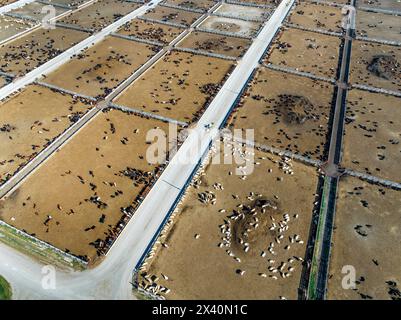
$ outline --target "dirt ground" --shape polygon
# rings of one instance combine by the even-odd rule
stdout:
[[[0,7],[16,2],[18,0],[0,0]]]
[[[25,164],[42,150],[58,136],[74,123],[82,115],[91,108],[90,104],[73,98],[69,95],[65,95],[37,85],[30,85],[16,96],[11,98],[0,104],[0,143],[1,147],[0,162],[0,183],[12,175],[17,169]]]
[[[91,96],[105,96],[133,73],[149,59],[158,49],[145,44],[115,37],[107,37],[107,38],[71,60],[47,76],[43,81],[67,89],[83,94]]]
[[[397,266],[401,265],[401,256],[398,251],[401,244],[400,230],[401,226],[400,219],[401,209],[400,192],[371,184],[351,177],[344,177],[340,182],[335,221],[335,228],[333,238],[333,247],[330,265],[330,277],[328,283],[328,299],[381,299],[401,298],[401,269]],[[343,266],[354,266],[356,274],[356,290],[342,288],[342,280],[345,275],[341,273]]]
[[[26,35],[11,42],[8,42],[0,47],[0,70],[17,75],[23,75],[37,67],[45,63],[81,41],[88,37],[88,33],[72,30],[60,28],[52,29],[44,29],[40,28]]]
[[[401,149],[400,145],[401,133],[401,111],[399,107],[401,102],[400,98],[353,89],[348,94],[344,147],[343,166],[394,181],[401,182],[401,174],[399,168],[399,164],[401,161]]]
[[[245,21],[241,20],[215,16],[210,16],[199,26],[202,28],[207,29],[213,31],[219,31],[232,33],[237,34],[240,36],[244,36],[251,37],[256,35],[262,25],[261,23],[249,21]]]
[[[349,0],[322,0],[325,1],[341,5],[344,5],[349,4]],[[298,2],[312,3],[316,3],[316,1],[314,0],[299,0]]]
[[[268,9],[264,8],[245,6],[237,5],[235,4],[223,3],[218,9],[216,12],[217,13],[229,15],[234,17],[250,19],[262,19],[267,20],[267,19],[269,15],[272,11]]]
[[[193,24],[201,15],[200,13],[195,13],[177,9],[166,7],[158,6],[155,8],[150,10],[142,17],[152,19],[168,22],[189,26]]]
[[[401,47],[392,46],[366,42],[362,41],[353,41],[351,58],[350,79],[350,83],[362,84],[392,90],[401,91]],[[383,78],[383,76],[378,76],[374,73],[368,70],[369,65],[372,63],[373,59],[378,56],[387,56],[393,59],[393,66],[389,66],[391,70],[389,78]]]
[[[6,85],[8,82],[5,78],[1,77],[0,78],[0,88]]]
[[[18,21],[5,16],[0,16],[0,42],[1,42],[11,37],[16,35],[29,29],[33,26],[33,24],[26,22]]]
[[[331,0],[327,2],[331,2],[344,5],[347,4],[349,4],[350,1],[348,0]],[[307,1],[312,1],[310,0],[304,0]]]
[[[277,38],[269,55],[265,61],[281,66],[294,68],[300,71],[308,72],[317,75],[331,78],[335,78],[338,66],[339,52],[341,42],[340,38],[296,29],[286,28],[284,32]]]
[[[331,6],[327,5],[323,5],[305,2],[300,2],[295,8],[292,12],[288,19],[288,22],[309,28],[314,28],[337,32],[341,32],[341,23],[342,19],[341,8]]]
[[[46,0],[47,2],[52,3],[67,5],[72,7],[76,6],[81,5],[89,1],[90,0]]]
[[[253,129],[255,141],[260,144],[290,151],[310,158],[323,160],[326,158],[325,147],[329,130],[329,119],[332,108],[333,93],[334,89],[332,85],[297,76],[262,68],[258,73],[230,121],[230,127],[241,129]]]
[[[120,225],[126,216],[122,209],[134,205],[137,197],[149,184],[155,172],[156,166],[148,164],[145,157],[147,148],[146,135],[149,129],[160,127],[168,132],[167,124],[151,119],[149,120],[114,110],[104,113],[100,113],[75,136],[27,179],[21,186],[5,199],[0,200],[0,219],[45,241],[65,251],[78,256],[86,256],[93,262],[99,254],[97,248],[102,249],[105,243],[110,243],[116,232],[116,227],[121,230],[124,224]]]
[[[243,165],[230,164],[212,164],[208,166],[204,175],[194,182],[197,188],[191,187],[179,208],[172,227],[164,238],[160,239],[163,244],[146,270],[149,276],[156,275],[159,279],[156,283],[172,290],[164,296],[168,299],[278,299],[282,298],[297,299],[301,273],[309,232],[318,178],[315,168],[290,161],[285,163],[282,159],[256,150],[254,158],[248,154],[242,158],[257,163],[253,172],[244,179],[235,173],[236,168]],[[201,197],[207,193],[217,202],[201,202]],[[295,174],[285,174],[282,168],[288,164]],[[141,273],[140,280],[145,286],[150,284]],[[227,158],[231,156],[232,149],[227,149]],[[222,148],[221,158],[226,153]],[[279,231],[281,223],[283,229]]]
[[[167,0],[162,3],[177,5],[184,8],[188,8],[193,9],[202,10],[206,11],[212,7],[216,4],[216,1],[212,0]]]
[[[191,33],[181,41],[178,45],[178,47],[190,48],[229,56],[238,57],[242,56],[250,46],[251,41],[246,39],[225,36],[202,32],[195,32],[197,31]]]
[[[135,19],[121,27],[118,32],[120,34],[136,37],[143,39],[161,42],[161,43],[168,44],[180,34],[183,32],[183,29],[165,25],[157,23],[150,22],[138,19]]]
[[[98,31],[113,23],[129,13],[140,7],[140,4],[135,3],[131,2],[127,2],[122,0],[100,0],[95,3],[80,10],[62,19],[61,22],[80,26],[86,28],[93,29],[96,31]]]
[[[9,12],[12,13],[18,14],[37,20],[35,21],[41,22],[43,18],[47,16],[50,12],[46,11],[42,14],[42,10],[45,6],[49,6],[47,4],[43,4],[38,2],[33,2],[28,4],[27,4],[22,7],[15,9]],[[55,17],[59,16],[68,11],[69,9],[54,6],[55,12]]]
[[[363,7],[375,8],[384,9],[396,10],[401,12],[401,3],[397,0],[359,0],[358,2],[358,6]]]
[[[281,0],[242,0],[240,1],[244,3],[255,4],[262,5],[275,6],[281,3]]]
[[[357,13],[356,26],[357,34],[361,36],[371,38],[388,40],[401,42],[401,17],[399,16],[378,13],[366,12],[358,9]]]
[[[156,113],[173,119],[190,122],[197,118],[203,109],[208,100],[215,96],[220,85],[227,74],[231,69],[233,65],[231,61],[186,53],[174,51],[165,56],[129,87],[114,101],[118,104],[123,105],[148,112]]]

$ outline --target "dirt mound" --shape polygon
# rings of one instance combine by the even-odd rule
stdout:
[[[318,116],[314,112],[314,105],[306,98],[302,96],[294,95],[283,94],[278,96],[278,100],[276,100],[276,108],[281,112],[284,117],[285,122],[292,124],[304,124],[307,120],[316,119]]]
[[[367,70],[379,77],[388,80],[399,79],[401,75],[401,66],[399,62],[392,56],[388,55],[375,55],[372,59],[368,66],[367,65]]]
[[[259,199],[248,205],[243,205],[240,212],[234,212],[234,215],[238,217],[233,222],[231,230],[231,236],[232,242],[231,249],[237,257],[243,257],[246,255],[249,257],[260,255],[261,250],[274,238],[276,234],[275,231],[270,231],[269,226],[271,222],[271,216],[277,216],[281,214],[275,201],[264,199]]]

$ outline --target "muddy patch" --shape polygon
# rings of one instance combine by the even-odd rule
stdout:
[[[367,67],[368,72],[369,71],[378,77],[388,80],[393,80],[401,78],[401,66],[397,59],[392,56],[388,55],[377,55],[372,58],[372,60]]]
[[[275,108],[281,115],[284,119],[285,123],[290,124],[302,124],[309,120],[313,120],[318,118],[318,115],[314,111],[314,106],[309,99],[303,96],[288,94],[282,94],[277,97],[276,101]]]
[[[234,211],[232,216],[229,217],[235,220],[234,221],[231,230],[232,243],[231,246],[233,253],[238,257],[243,258],[247,256],[254,257],[260,254],[260,251],[256,249],[262,247],[269,241],[273,241],[277,233],[273,230],[269,230],[269,226],[271,219],[278,216],[280,212],[275,201],[264,199],[259,199],[248,205],[243,205],[240,211]]]

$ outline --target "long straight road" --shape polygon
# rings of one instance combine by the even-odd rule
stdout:
[[[318,228],[316,237],[308,291],[308,298],[323,300],[326,296],[328,275],[331,250],[331,242],[334,223],[336,198],[339,176],[338,167],[341,160],[343,136],[344,132],[344,121],[346,109],[346,99],[350,64],[352,41],[355,34],[355,10],[349,10],[340,68],[339,78],[337,84],[337,93],[332,128],[324,189],[319,216]],[[351,0],[351,5],[354,9],[355,0]]]
[[[277,8],[249,49],[201,118],[197,126],[191,133],[165,170],[108,253],[104,261],[97,267],[88,271],[70,273],[59,271],[57,275],[56,290],[46,290],[41,287],[42,276],[41,271],[42,265],[5,246],[0,245],[0,273],[8,279],[13,287],[15,298],[51,298],[100,299],[104,298],[123,299],[133,298],[131,282],[132,270],[140,260],[174,204],[185,187],[188,180],[196,168],[197,163],[207,151],[216,134],[214,130],[206,130],[204,125],[211,125],[211,129],[220,127],[224,122],[239,94],[275,35],[292,6],[295,0],[284,0]],[[195,142],[200,142],[199,149]]]

